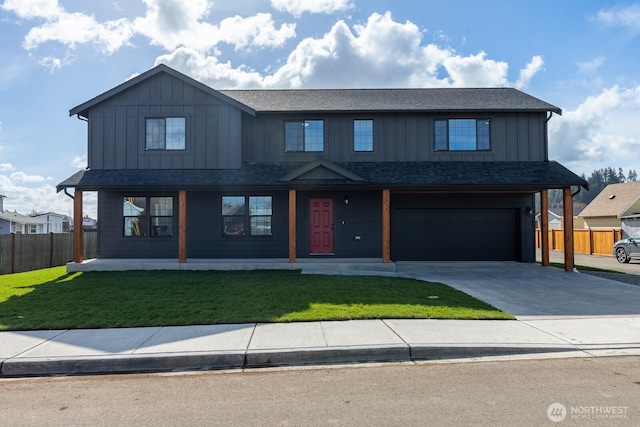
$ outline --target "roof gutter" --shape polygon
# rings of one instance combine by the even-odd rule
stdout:
[[[545,151],[544,156],[545,154],[545,160],[549,161],[549,153],[548,128],[548,123],[552,117],[553,115],[553,111],[547,111],[548,115],[544,123],[545,123]]]
[[[577,190],[571,194],[571,196],[572,198],[578,194],[579,194],[581,190],[581,186],[577,186]]]

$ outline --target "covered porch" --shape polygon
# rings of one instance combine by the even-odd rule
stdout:
[[[79,233],[74,242],[74,261],[68,269],[113,268],[117,265],[127,265],[134,270],[136,265],[145,265],[152,269],[238,269],[240,265],[251,265],[255,268],[275,268],[298,269],[301,263],[340,262],[341,258],[354,258],[353,254],[326,253],[327,258],[300,258],[307,248],[299,249],[300,237],[309,233],[298,222],[301,207],[306,205],[305,192],[331,189],[342,197],[339,203],[351,206],[346,198],[347,191],[368,191],[377,202],[371,206],[376,212],[376,224],[372,230],[375,250],[357,259],[357,263],[392,264],[394,239],[393,230],[393,202],[395,195],[419,195],[446,194],[459,198],[458,207],[465,194],[473,194],[475,199],[486,200],[492,195],[541,195],[541,224],[544,237],[548,228],[548,189],[562,189],[566,222],[564,237],[565,243],[565,270],[572,271],[574,267],[573,245],[572,187],[587,185],[584,181],[555,162],[470,162],[352,163],[336,164],[324,161],[318,161],[303,165],[245,165],[240,170],[218,171],[146,171],[83,171],[59,185],[58,189],[74,187],[74,221],[82,221],[82,190],[161,188],[175,193],[177,215],[175,239],[178,259],[160,255],[142,264],[137,259],[146,259],[143,255],[110,261],[103,259],[85,263],[82,257],[82,240]],[[281,228],[281,250],[270,260],[251,255],[247,260],[229,259],[225,254],[195,257],[188,252],[187,198],[194,200],[194,192],[211,190],[213,182],[217,182],[216,188],[232,191],[237,188],[271,189],[281,193],[280,219],[289,222]],[[533,222],[532,203],[515,205],[516,225]],[[542,265],[549,265],[549,239],[542,239]],[[533,231],[531,235],[524,234],[523,247],[535,252]],[[524,258],[527,263],[534,259]]]

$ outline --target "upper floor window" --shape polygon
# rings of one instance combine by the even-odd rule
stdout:
[[[485,150],[490,150],[490,119],[435,119],[435,147],[436,151],[461,151],[466,150],[470,151]]]
[[[146,144],[145,148],[148,150],[181,150],[185,149],[186,133],[186,121],[184,117],[168,117],[166,118],[150,118],[146,119]]]
[[[373,120],[354,120],[353,124],[354,132],[354,151],[373,151]]]
[[[285,121],[285,152],[291,152],[303,151],[310,152],[320,152],[324,150],[323,120],[301,120],[297,121]]]

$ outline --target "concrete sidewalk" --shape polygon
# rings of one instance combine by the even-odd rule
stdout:
[[[214,325],[83,330],[0,332],[0,376],[61,375],[100,373],[141,372],[285,366],[291,365],[429,360],[511,355],[532,355],[546,357],[593,357],[615,355],[640,355],[640,287],[591,276],[533,264],[507,263],[397,263],[394,273],[313,268],[304,273],[349,274],[385,274],[441,282],[463,291],[517,317],[516,321],[403,319]]]
[[[3,376],[62,375],[101,373],[145,372],[279,366],[311,364],[408,361],[523,354],[553,353],[565,357],[586,357],[616,355],[640,355],[640,317],[602,317],[528,320],[516,321],[434,320],[399,319],[293,323],[218,325],[81,330],[0,332],[0,350],[1,372]]]

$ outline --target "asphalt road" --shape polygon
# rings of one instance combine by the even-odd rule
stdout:
[[[636,357],[592,358],[466,362],[435,362],[416,364],[390,364],[346,367],[210,372],[171,374],[7,379],[0,380],[0,423],[4,426],[69,425],[129,425],[152,426],[185,425],[271,425],[292,426],[296,425],[417,426],[429,425],[446,426],[475,425],[510,426],[579,425],[640,426],[640,359]]]

